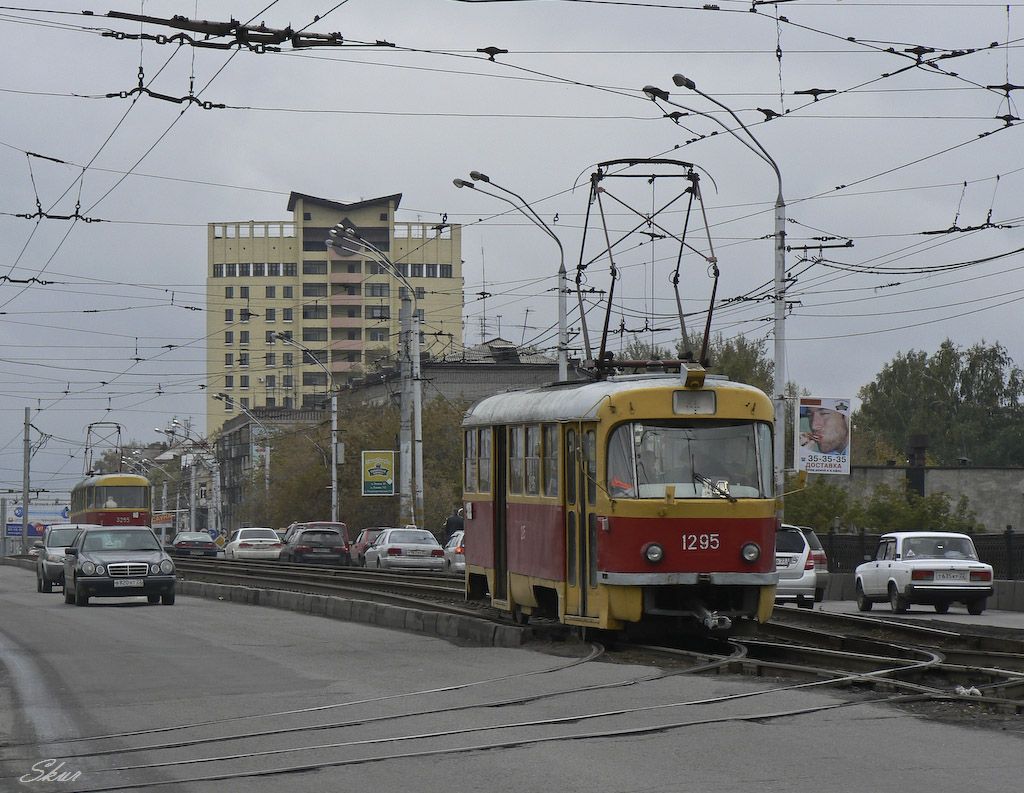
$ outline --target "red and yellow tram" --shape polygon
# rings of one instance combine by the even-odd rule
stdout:
[[[149,480],[145,476],[123,473],[111,473],[90,476],[73,487],[71,494],[71,511],[69,520],[73,523],[87,523],[103,525],[151,525],[151,489]]]
[[[491,603],[523,620],[540,613],[572,626],[619,631],[640,624],[680,630],[699,625],[707,629],[727,629],[737,620],[767,621],[773,605],[777,578],[774,561],[776,510],[772,467],[773,405],[761,390],[706,374],[699,366],[685,365],[680,374],[623,375],[586,383],[563,383],[488,397],[470,408],[463,423],[467,594],[471,597],[489,596]]]

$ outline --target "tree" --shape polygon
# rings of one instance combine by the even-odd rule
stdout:
[[[818,531],[828,531],[837,517],[842,525],[846,523],[849,506],[849,496],[846,490],[826,476],[818,476],[803,489],[785,496],[785,521],[791,524],[811,527]],[[795,486],[796,478],[787,481],[787,488]]]
[[[889,449],[905,450],[911,435],[927,435],[929,456],[941,465],[955,465],[963,457],[978,465],[1021,465],[1024,461],[1024,373],[1015,365],[1004,347],[997,343],[988,345],[983,341],[965,350],[947,339],[933,355],[914,350],[898,354],[859,394],[862,404],[854,423]]]
[[[950,497],[944,493],[934,493],[923,497],[914,491],[881,485],[872,492],[870,500],[864,505],[854,505],[845,516],[849,524],[884,531],[909,531],[918,530],[968,532],[982,529],[964,496],[952,507]]]

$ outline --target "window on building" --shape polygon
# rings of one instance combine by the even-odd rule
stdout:
[[[303,220],[305,221],[309,221],[312,219],[311,214],[310,212],[304,212],[303,215]]]
[[[308,327],[304,327],[302,330],[302,341],[307,342],[316,342],[327,341],[328,333],[326,328]]]
[[[242,345],[248,345],[250,342],[250,332],[246,330],[239,332],[239,343]]]
[[[302,271],[304,275],[327,275],[327,261],[307,260],[303,261]]]
[[[365,287],[365,293],[367,297],[389,297],[390,293],[390,284],[386,283],[368,283]]]
[[[302,297],[327,297],[327,283],[304,283],[302,286]]]
[[[267,263],[267,275],[273,277],[280,276],[280,263]]]
[[[409,277],[409,268],[408,264],[404,263],[399,263],[396,265],[399,273],[402,277]]]
[[[389,333],[386,329],[376,328],[372,328],[367,330],[368,336],[368,340],[371,342],[387,342]]]
[[[249,352],[240,352],[238,358],[240,366],[245,367],[249,366],[250,356]]]
[[[250,277],[250,263],[240,263],[238,266],[238,273],[239,277]]]
[[[324,350],[308,350],[302,352],[302,363],[320,365],[325,364],[327,360],[327,352]]]
[[[234,340],[234,335],[233,331],[226,331],[224,335],[224,341],[225,345],[229,345],[233,344]]]
[[[410,269],[411,277],[423,277],[423,264],[419,263],[412,264]]]
[[[239,297],[243,299],[248,299],[250,296],[250,290],[249,286],[239,286]]]
[[[265,378],[265,382],[266,388],[271,389],[276,388],[276,375],[267,375]]]
[[[227,277],[236,277],[237,271],[237,266],[234,264],[225,264],[225,273]]]
[[[265,263],[252,263],[252,275],[255,277],[261,277],[265,275]]]
[[[344,316],[351,318],[356,318],[360,317],[360,308],[357,306],[350,306],[346,307]]]
[[[276,298],[276,286],[269,285],[265,287],[265,298],[272,299]]]
[[[282,311],[282,320],[285,322],[293,322],[293,308],[283,308]]]
[[[282,384],[285,389],[289,389],[294,387],[294,377],[291,375],[282,375]]]
[[[283,331],[279,333],[283,339],[291,340],[293,337],[293,331],[289,330]]]
[[[275,335],[274,337],[275,332],[271,330],[265,331],[265,343],[268,345],[273,345],[275,342]]]
[[[390,319],[390,306],[366,306],[366,314],[367,318],[376,319]]]
[[[294,296],[294,288],[291,286],[283,286],[282,290],[282,294],[284,299],[292,299]]]
[[[294,398],[287,396],[283,400],[283,407],[286,409],[290,409],[294,407]]]
[[[414,290],[415,296],[418,300],[425,299],[426,291],[424,287],[415,287]]]
[[[250,405],[250,401],[248,397],[242,397],[239,401],[242,408],[248,409]]]
[[[239,387],[243,389],[248,389],[250,384],[249,377],[248,375],[241,375],[239,378]]]
[[[366,262],[366,272],[370,275],[376,275],[385,274],[387,271],[382,264],[375,262]]]
[[[282,269],[283,275],[287,277],[293,277],[297,275],[297,263],[282,263]]]
[[[425,309],[420,308],[416,310],[416,315],[421,324],[425,319]]]
[[[224,289],[224,295],[225,299],[232,299],[234,296],[234,286],[226,286]]]
[[[276,364],[276,353],[272,352],[268,352],[265,356],[265,363],[267,367],[274,367]]]
[[[306,305],[302,307],[302,319],[326,319],[328,315],[328,307],[325,305]]]
[[[225,354],[225,366],[230,367],[234,365],[234,354],[229,352]]]
[[[266,407],[271,408],[276,407],[276,398],[272,396],[266,396],[265,403]]]
[[[289,367],[294,365],[294,353],[290,352],[286,352],[282,354],[282,366]]]
[[[430,264],[429,263],[424,265],[424,273],[425,277],[432,278],[436,278],[438,275],[438,266],[436,263]]]
[[[224,321],[229,323],[234,321],[234,313],[233,309],[224,309]]]
[[[276,321],[276,308],[266,308],[264,311],[264,318],[267,323],[272,323]]]
[[[241,322],[246,323],[244,322],[249,322],[251,316],[251,312],[249,308],[244,308],[240,310],[240,318]]]
[[[234,379],[233,375],[224,375],[224,381],[225,387],[230,389],[234,387]]]
[[[220,278],[224,277],[224,264],[213,264],[213,278]]]
[[[321,387],[327,385],[327,376],[325,372],[319,371],[312,372],[303,372],[302,379],[303,386],[312,387]]]
[[[386,212],[381,212],[379,216],[379,220],[385,223],[388,219],[388,213]]]
[[[453,266],[450,264],[439,264],[440,274],[440,278],[453,278]]]

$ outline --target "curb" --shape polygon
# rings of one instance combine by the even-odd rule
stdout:
[[[181,595],[280,609],[346,621],[363,623],[389,629],[408,631],[469,644],[507,648],[523,646],[528,629],[518,626],[499,625],[479,618],[325,595],[273,589],[262,589],[179,579],[175,589]],[[31,559],[0,557],[0,563],[35,571],[35,561]]]

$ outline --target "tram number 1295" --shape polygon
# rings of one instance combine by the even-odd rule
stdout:
[[[701,534],[682,534],[682,551],[696,551],[717,550],[720,546],[720,537],[718,533],[705,533]]]

